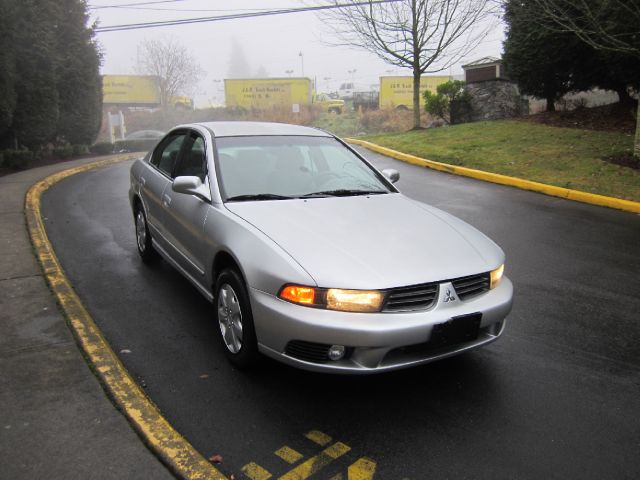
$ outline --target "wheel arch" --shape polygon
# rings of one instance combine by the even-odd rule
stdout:
[[[140,194],[136,192],[137,193],[134,193],[132,197],[131,202],[132,213],[135,219],[135,215],[138,208],[141,208],[146,218],[148,218],[148,210],[145,203]]]
[[[248,289],[248,285],[245,274],[236,258],[229,252],[225,250],[221,250],[214,257],[211,270],[212,281],[211,289],[215,298],[215,286],[218,275],[226,268],[231,268],[236,270],[239,274],[244,284]]]
[[[132,212],[135,217],[135,214],[138,208],[142,208],[143,211],[145,211],[143,202],[138,194],[134,194],[132,200]]]

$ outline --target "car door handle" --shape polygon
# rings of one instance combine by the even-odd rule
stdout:
[[[144,187],[146,183],[146,179],[144,177],[140,177],[140,180],[139,181],[141,186]]]
[[[162,202],[164,207],[168,208],[169,207],[171,202],[171,198],[170,196],[165,194],[164,196],[163,194],[163,202]]]

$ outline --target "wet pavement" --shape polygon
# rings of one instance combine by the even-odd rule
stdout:
[[[483,231],[506,251],[506,272],[516,288],[515,304],[504,336],[490,346],[466,355],[401,372],[356,378],[300,372],[267,359],[258,370],[245,374],[230,367],[217,341],[211,305],[185,280],[165,262],[150,268],[140,262],[135,248],[133,221],[127,198],[129,163],[87,173],[64,180],[44,195],[43,208],[48,233],[69,278],[114,349],[168,419],[205,457],[218,453],[224,457],[220,470],[237,478],[256,477],[264,470],[278,478],[311,458],[323,469],[312,478],[332,479],[358,470],[366,459],[377,479],[476,478],[636,478],[640,469],[640,321],[640,216],[578,203],[432,171],[366,152],[365,156],[380,168],[397,168],[402,175],[398,186],[403,193],[452,213]],[[339,449],[326,454],[327,446]]]

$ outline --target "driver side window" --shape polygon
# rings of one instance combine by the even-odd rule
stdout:
[[[191,145],[188,145],[175,172],[175,177],[182,176],[198,176],[204,184],[207,174],[207,166],[205,150],[205,143],[203,138],[199,136],[193,135]]]
[[[183,134],[177,134],[166,139],[160,147],[156,151],[151,161],[151,163],[157,167],[161,171],[170,177],[171,177],[181,148],[187,134],[181,133]]]

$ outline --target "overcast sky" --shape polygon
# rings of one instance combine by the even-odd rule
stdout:
[[[378,77],[385,75],[411,75],[410,70],[390,66],[364,50],[328,46],[321,41],[332,34],[315,13],[306,12],[283,15],[113,32],[97,33],[97,39],[104,51],[102,74],[135,74],[136,46],[143,40],[169,36],[189,49],[200,65],[204,74],[194,94],[197,106],[207,106],[210,100],[220,103],[222,96],[222,81],[229,72],[231,46],[234,41],[239,43],[254,74],[262,66],[270,77],[288,77],[287,70],[293,70],[292,76],[301,76],[304,65],[304,76],[317,79],[318,91],[334,91],[343,82],[353,80],[363,89],[378,83]],[[113,6],[144,2],[149,0],[89,0],[89,7],[112,6],[111,8],[91,8],[92,20],[98,20],[100,27],[134,23],[224,15],[259,10],[309,6],[314,2],[302,0],[186,0],[157,2],[153,4],[114,8]],[[486,56],[500,56],[504,34],[502,25],[498,24],[482,42],[461,64]],[[454,75],[463,73],[459,65],[451,70]]]

